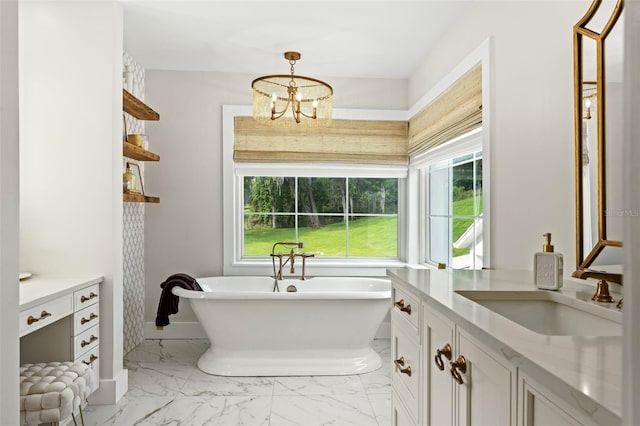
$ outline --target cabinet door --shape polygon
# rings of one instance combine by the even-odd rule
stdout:
[[[575,410],[565,404],[549,390],[536,383],[523,373],[519,379],[520,383],[519,404],[519,417],[521,420],[521,426],[571,426],[593,424],[593,422],[580,416]]]
[[[453,425],[454,403],[454,382],[449,371],[452,353],[454,342],[454,323],[431,310],[426,305],[423,307],[424,317],[423,329],[424,335],[424,345],[425,349],[423,370],[425,375],[424,380],[424,400],[423,414],[424,424],[436,426],[443,425]],[[436,364],[436,357],[440,360]],[[438,364],[444,369],[439,369]]]
[[[505,360],[500,359],[495,353],[474,339],[462,329],[457,328],[457,341],[456,361],[462,354],[466,362],[466,372],[462,373],[458,368],[462,384],[454,383],[457,398],[456,411],[456,425],[476,426],[515,425],[516,421],[516,396],[517,392],[516,369]]]
[[[399,399],[393,391],[392,396],[392,426],[418,426],[411,418],[407,410]]]

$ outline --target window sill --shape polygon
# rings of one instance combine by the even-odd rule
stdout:
[[[401,268],[407,266],[405,262],[395,259],[380,260],[366,259],[313,259],[307,259],[305,272],[307,276],[386,276],[386,268]],[[273,266],[271,260],[261,259],[244,259],[235,261],[232,265],[225,265],[224,275],[255,275],[262,276],[266,275],[273,276]],[[287,268],[286,276],[298,276],[301,272],[301,263],[296,263],[296,272],[290,275]]]

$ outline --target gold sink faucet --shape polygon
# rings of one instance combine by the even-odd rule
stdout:
[[[620,274],[606,272],[587,269],[583,269],[574,272],[571,276],[582,279],[593,278],[598,279],[596,291],[592,299],[597,302],[614,303],[615,301],[609,292],[609,282],[616,283],[622,285],[622,275]]]

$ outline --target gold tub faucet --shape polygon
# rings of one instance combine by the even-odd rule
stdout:
[[[282,274],[284,266],[288,263],[290,263],[290,273],[295,273],[294,264],[295,255],[302,255],[295,252],[294,248],[304,248],[304,242],[277,242],[273,244],[271,254],[275,281],[273,290],[274,292],[279,291],[278,281],[284,279]],[[280,252],[276,253],[275,251],[277,246],[292,247],[288,256],[287,255],[287,260],[284,260],[284,254]],[[277,257],[279,260],[279,265],[276,271],[275,260]],[[303,270],[304,268],[304,256],[303,258]]]

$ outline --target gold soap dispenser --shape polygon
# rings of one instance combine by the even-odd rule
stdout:
[[[534,254],[534,282],[537,287],[541,289],[553,290],[557,290],[561,288],[563,284],[562,280],[563,272],[563,254],[554,252],[554,247],[551,243],[551,233],[546,233],[542,236],[546,238],[546,244],[543,245],[543,251]]]

